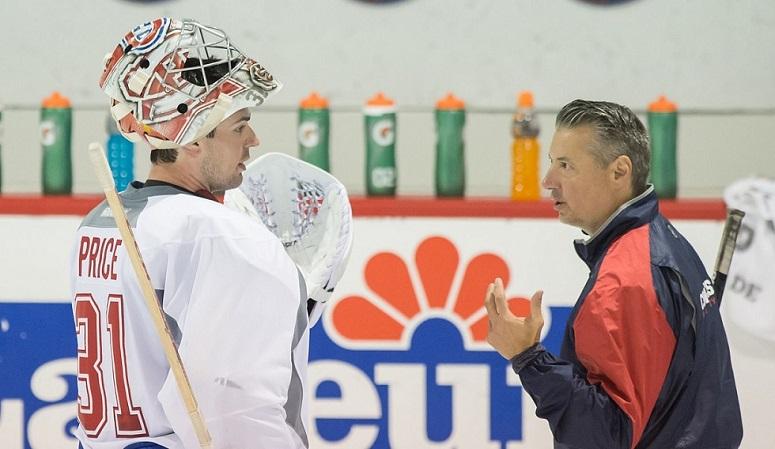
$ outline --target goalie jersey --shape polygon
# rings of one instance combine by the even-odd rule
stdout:
[[[142,256],[215,447],[254,448],[308,448],[304,394],[309,337],[304,280],[278,240],[261,223],[215,202],[158,182],[148,187],[136,182],[120,195]],[[123,449],[129,446],[174,449],[200,447],[144,300],[123,240],[104,201],[85,218],[78,230],[70,258],[72,298],[78,346],[78,438],[85,449]]]

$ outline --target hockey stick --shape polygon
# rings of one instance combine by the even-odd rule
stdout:
[[[717,305],[720,306],[730,266],[735,249],[738,233],[745,213],[737,209],[730,209],[728,212],[714,269],[714,280],[713,284]]]
[[[175,346],[166,320],[138,248],[122,204],[115,189],[110,168],[103,147],[98,143],[91,143],[88,149],[92,164],[117,226],[124,241],[124,246],[128,254],[138,280],[148,310],[160,339],[166,357],[177,384],[201,447],[205,449],[211,449],[211,438],[199,409],[188,378],[185,372],[179,355]]]

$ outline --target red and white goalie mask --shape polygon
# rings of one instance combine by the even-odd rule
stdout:
[[[238,50],[223,31],[194,21],[160,18],[136,27],[128,33],[106,58],[105,66],[99,82],[100,86],[111,99],[111,112],[122,134],[133,142],[147,141],[153,149],[177,148],[196,141],[209,133],[223,120],[242,108],[259,106],[282,86],[264,67]]]

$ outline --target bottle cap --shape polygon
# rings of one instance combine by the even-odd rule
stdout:
[[[648,111],[650,112],[665,113],[676,112],[677,108],[676,104],[670,101],[662,94],[657,100],[649,104]]]
[[[57,91],[55,91],[48,97],[43,100],[42,105],[45,108],[69,108],[71,105],[69,99],[63,96]]]
[[[319,95],[318,92],[313,91],[306,98],[302,99],[300,103],[300,107],[304,109],[327,109],[329,105],[328,101],[326,98]]]
[[[395,101],[385,96],[383,92],[378,92],[376,95],[368,100],[366,105],[369,107],[378,106],[376,107],[395,106]]]
[[[364,113],[369,116],[373,116],[396,112],[395,101],[386,96],[381,92],[379,92],[367,101],[364,109]]]
[[[533,93],[530,91],[522,91],[518,97],[518,107],[534,107],[534,102]]]
[[[449,92],[445,97],[439,100],[436,104],[436,108],[440,110],[461,110],[465,108],[465,104],[463,100],[455,96],[453,93]]]

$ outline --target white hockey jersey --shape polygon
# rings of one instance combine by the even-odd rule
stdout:
[[[742,329],[762,339],[775,342],[775,279],[772,275],[775,262],[775,180],[763,178],[745,178],[735,182],[726,188],[724,194],[725,201],[728,207],[740,209],[746,213],[738,234],[736,248],[728,274],[724,299],[724,307],[728,318]]]
[[[304,448],[309,446],[305,428],[306,410],[304,395],[309,336],[304,282],[279,240],[257,221],[212,201],[163,184],[139,188],[131,185],[121,196],[141,253],[165,313],[201,411],[216,448]],[[71,256],[72,295],[78,345],[78,437],[85,449],[121,449],[138,442],[152,442],[169,449],[200,447],[165,357],[119,233],[104,201],[82,221]]]

